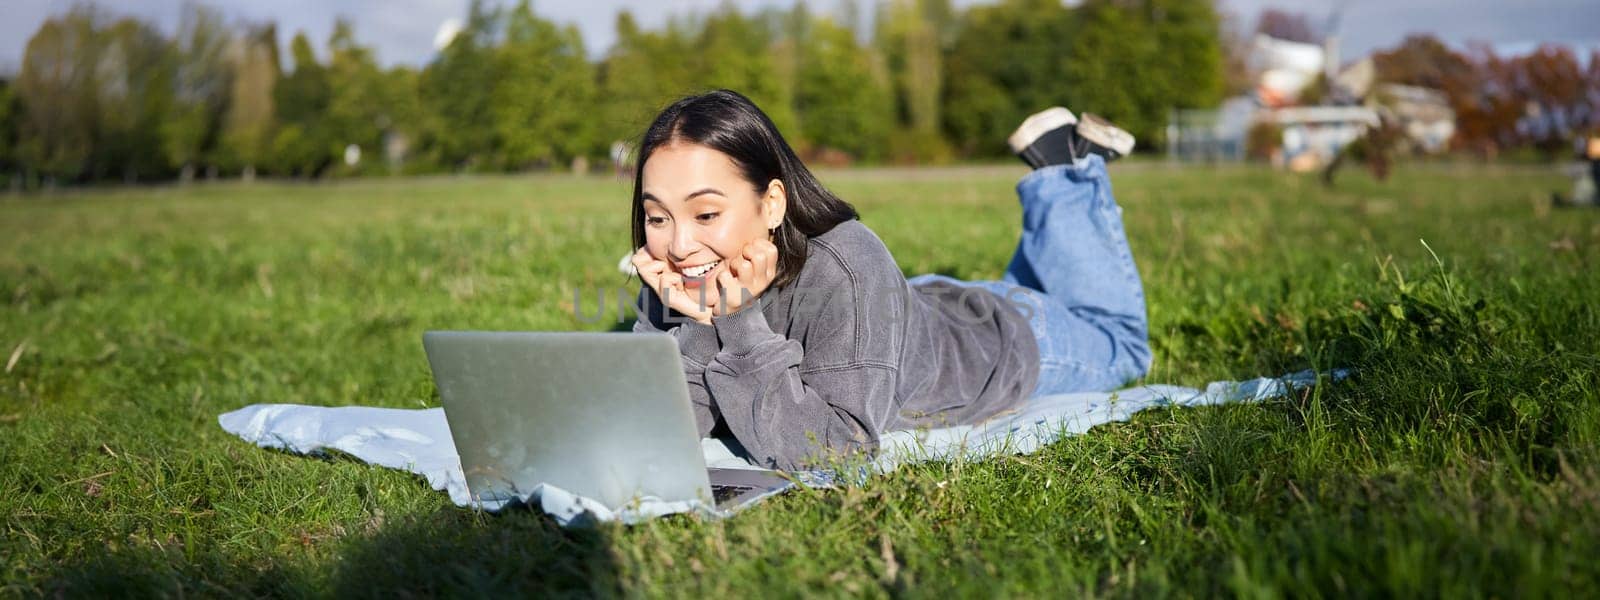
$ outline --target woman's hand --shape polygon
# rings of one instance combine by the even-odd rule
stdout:
[[[667,262],[655,259],[642,247],[632,256],[632,262],[642,280],[655,291],[657,295],[670,308],[700,323],[709,325],[713,309],[717,300],[714,293],[707,292],[706,306],[701,306],[699,293],[690,294],[683,285],[681,275],[671,269]]]
[[[776,277],[777,247],[770,241],[758,238],[746,245],[740,257],[727,259],[727,269],[720,269],[716,279],[723,296],[715,308],[717,317],[735,313],[746,304],[746,295],[752,301],[763,293]]]
[[[775,278],[776,272],[777,248],[771,241],[758,239],[746,244],[740,256],[725,259],[724,264],[718,267],[714,281],[708,281],[706,286],[692,291],[684,287],[681,274],[673,270],[667,262],[653,258],[643,246],[635,252],[631,260],[641,279],[652,288],[667,306],[700,323],[709,325],[713,316],[724,316],[734,313],[747,304],[746,295],[752,301],[766,291]],[[702,290],[705,296],[703,306],[700,298]]]

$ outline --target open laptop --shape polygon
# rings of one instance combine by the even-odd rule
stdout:
[[[794,482],[767,470],[706,468],[676,340],[666,333],[428,331],[422,339],[470,493],[479,501],[519,498],[542,482],[599,501],[615,511],[646,495],[669,501],[700,499],[722,510],[733,510],[791,487]]]

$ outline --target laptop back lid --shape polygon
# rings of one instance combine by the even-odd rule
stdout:
[[[712,497],[676,341],[665,333],[516,332],[429,331],[424,334],[424,345],[471,494],[480,499],[504,499],[528,492],[541,481],[620,509],[639,494],[671,500]]]

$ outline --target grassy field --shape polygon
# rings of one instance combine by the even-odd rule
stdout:
[[[0,597],[118,592],[159,595],[425,595],[506,591],[605,595],[1052,596],[1243,595],[1566,596],[1600,587],[1600,281],[1600,211],[1550,210],[1544,198],[1569,184],[1553,171],[1414,167],[1381,184],[1353,171],[1331,192],[1312,179],[1243,168],[1177,170],[1134,164],[1113,166],[1114,183],[1147,289],[1156,357],[1150,381],[1193,384],[1310,368],[1354,367],[1354,378],[1269,404],[1148,412],[1022,457],[917,465],[848,489],[788,494],[721,523],[676,516],[637,526],[567,532],[532,510],[490,516],[456,508],[414,476],[339,458],[310,458],[260,450],[219,430],[217,414],[260,401],[426,408],[438,404],[419,339],[424,329],[610,329],[573,318],[573,289],[623,285],[614,263],[628,248],[626,186],[613,180],[560,177],[388,180],[325,184],[206,185],[0,199]],[[1020,167],[845,172],[822,174],[883,238],[908,275],[937,271],[969,279],[998,278],[1014,246],[1019,212],[1013,189]]]

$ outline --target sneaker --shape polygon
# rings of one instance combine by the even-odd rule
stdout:
[[[1064,164],[1075,162],[1073,129],[1078,120],[1067,108],[1055,106],[1030,116],[1008,137],[1008,145],[1015,154],[1034,169],[1055,164]]]
[[[1135,144],[1135,137],[1100,116],[1089,113],[1083,113],[1082,118],[1075,127],[1075,137],[1079,139],[1078,148],[1074,156],[1081,157],[1089,153],[1099,154],[1108,162],[1131,153]]]
[[[1033,168],[1057,164],[1071,164],[1091,153],[1101,155],[1107,163],[1131,152],[1135,144],[1135,137],[1101,117],[1085,112],[1081,118],[1075,117],[1067,108],[1055,106],[1030,116],[1008,137],[1008,143],[1013,152]]]

